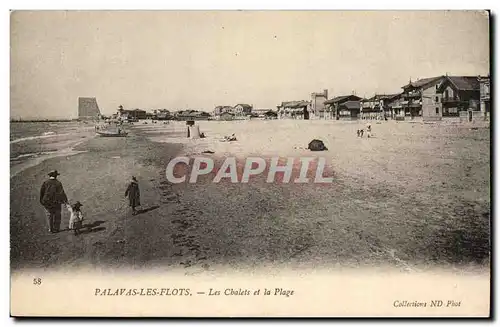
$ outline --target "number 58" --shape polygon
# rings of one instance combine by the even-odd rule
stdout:
[[[41,285],[42,283],[42,279],[40,278],[34,278],[33,280],[33,284],[36,285]]]

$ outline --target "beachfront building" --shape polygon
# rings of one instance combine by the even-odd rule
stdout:
[[[273,111],[271,109],[267,108],[253,108],[252,111],[252,117],[257,117],[264,118],[269,111]]]
[[[401,94],[377,94],[367,99],[361,100],[360,111],[360,119],[377,119],[394,118],[396,111],[400,112],[402,108],[401,103],[400,105]]]
[[[197,120],[208,120],[211,118],[211,114],[207,112],[203,111],[195,110],[187,109],[189,110],[182,110],[175,113],[174,116],[176,120],[186,121]]]
[[[281,119],[291,118],[292,119],[301,119],[308,120],[310,116],[311,110],[311,101],[300,100],[298,101],[289,101],[283,102],[277,107],[278,111],[278,118]]]
[[[473,77],[463,76],[446,76],[443,80],[438,89],[438,95],[435,100],[440,100],[442,111],[442,117],[452,116],[459,117],[460,112],[473,111],[480,111],[480,84],[477,76]]]
[[[399,94],[395,94],[387,95],[387,98],[383,101],[384,109],[386,112],[386,117],[389,117],[396,120],[404,120],[405,114],[405,110],[403,107],[403,101],[402,93],[397,93]]]
[[[233,107],[231,106],[216,106],[214,109],[213,114],[214,118],[218,120],[221,116],[222,114],[227,112],[232,113],[233,111]]]
[[[159,109],[154,111],[154,116],[155,114],[156,119],[161,120],[169,120],[173,118],[173,117],[169,110],[165,109]]]
[[[421,79],[403,86],[403,96],[402,106],[405,110],[405,118],[422,117],[424,121],[434,121],[441,120],[443,116],[459,116],[461,111],[476,111],[479,101],[479,82],[477,77],[465,76],[446,76],[448,75]]]
[[[353,94],[349,95],[338,96],[324,102],[325,106],[325,119],[334,119],[338,120],[343,119],[353,119],[358,117],[360,109],[360,101],[363,99]]]
[[[480,111],[484,113],[485,117],[488,117],[490,114],[490,76],[484,77],[479,76],[478,80],[480,84]]]
[[[130,110],[125,110],[121,105],[118,111],[118,115],[117,115],[120,120],[134,120],[145,119],[147,118],[147,114],[145,110],[138,109]]]
[[[325,114],[326,110],[326,105],[324,104],[328,99],[328,90],[324,88],[323,92],[319,93],[311,93],[311,113],[313,113],[315,118],[324,119],[325,119],[327,115]]]
[[[252,112],[253,106],[248,104],[238,104],[233,107],[232,112],[235,116],[240,117],[249,116]]]
[[[344,102],[339,104],[338,107],[338,119],[341,120],[355,120],[359,118],[360,110],[360,101],[346,101]]]

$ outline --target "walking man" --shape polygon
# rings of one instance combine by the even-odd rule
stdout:
[[[61,182],[56,179],[59,174],[56,169],[55,171],[51,171],[48,175],[49,179],[44,182],[41,187],[40,194],[40,202],[44,208],[46,213],[47,221],[48,225],[48,229],[50,233],[56,233],[60,231],[61,219],[61,204],[68,204],[68,200]]]
[[[137,214],[136,207],[141,205],[140,202],[140,192],[138,183],[136,177],[132,176],[132,179],[127,188],[125,193],[125,197],[129,196],[128,197],[129,201],[129,205],[132,209],[133,210],[132,214],[135,215]]]

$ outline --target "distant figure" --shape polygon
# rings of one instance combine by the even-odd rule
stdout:
[[[365,130],[361,129],[359,131],[359,135],[362,139],[364,132],[364,131]]]
[[[361,130],[357,129],[357,137],[360,137],[360,131]]]
[[[371,136],[371,124],[369,121],[366,125],[367,135],[368,138],[372,137]]]
[[[75,204],[71,205],[67,205],[67,207],[71,215],[70,218],[69,225],[69,229],[74,231],[74,235],[78,235],[80,232],[80,230],[83,226],[83,215],[80,209],[82,205],[78,200]]]
[[[140,192],[138,183],[136,177],[133,176],[131,181],[128,186],[125,193],[125,197],[127,197],[128,195],[129,201],[129,206],[132,207],[133,212],[132,214],[136,216],[137,212],[135,208],[141,205],[140,202]]]
[[[61,182],[57,180],[57,176],[60,175],[56,170],[48,173],[49,179],[44,182],[41,187],[40,194],[40,202],[45,209],[48,226],[48,231],[51,233],[56,233],[60,231],[61,217],[61,204],[67,204],[68,200]]]

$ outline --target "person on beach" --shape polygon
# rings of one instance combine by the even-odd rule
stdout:
[[[367,137],[370,138],[371,136],[371,124],[369,121],[366,125]]]
[[[135,208],[141,205],[140,202],[140,192],[138,183],[136,177],[132,176],[132,179],[127,188],[125,193],[125,197],[127,197],[128,195],[129,201],[129,206],[133,208],[131,209],[133,210],[132,214],[136,216],[137,212]]]
[[[57,170],[48,173],[49,179],[44,182],[41,187],[40,194],[40,202],[45,209],[48,226],[49,233],[56,233],[60,231],[61,219],[61,204],[68,204],[68,200],[61,182],[57,180],[57,176],[60,175]]]
[[[67,207],[71,215],[70,217],[69,224],[69,229],[74,231],[74,235],[78,235],[80,232],[80,230],[83,226],[83,215],[81,209],[82,204],[78,201],[75,204],[71,205],[68,204]]]

